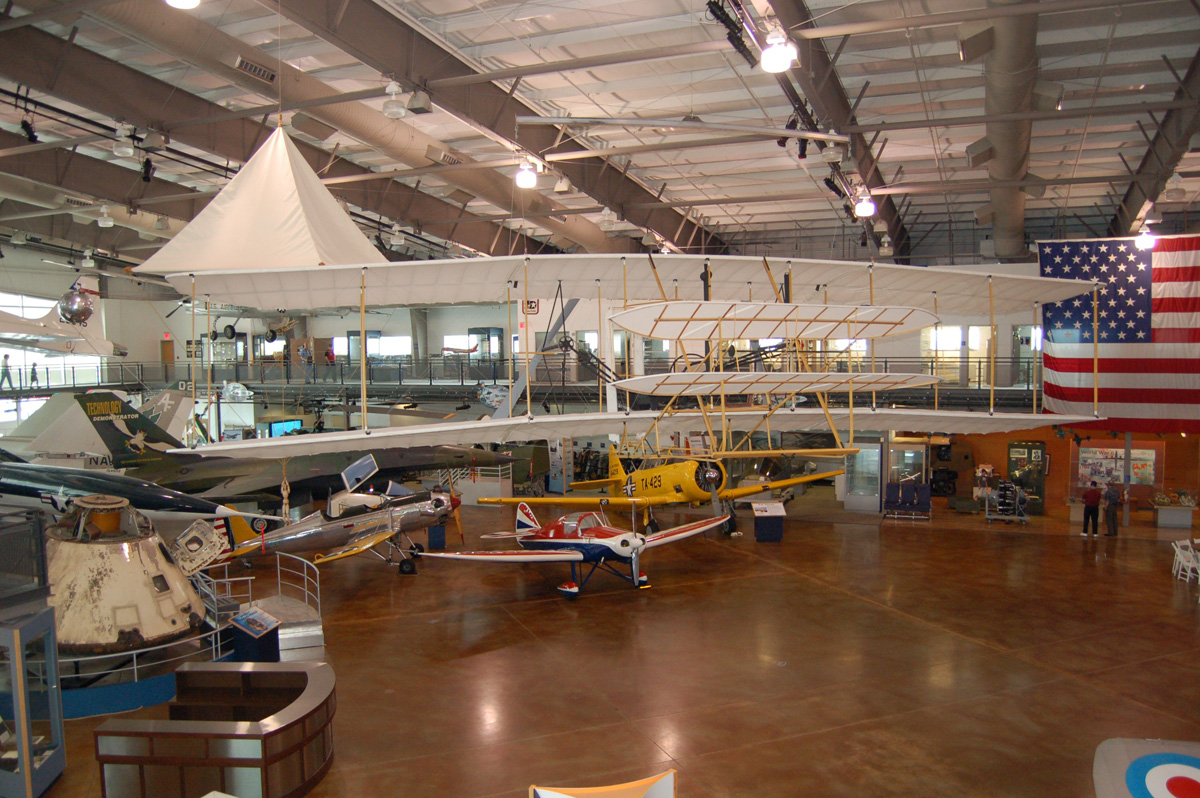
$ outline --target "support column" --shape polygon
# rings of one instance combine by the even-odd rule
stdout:
[[[1123,527],[1128,527],[1130,522],[1130,508],[1129,493],[1131,478],[1132,432],[1126,431],[1125,436],[1124,467],[1123,466],[1124,484],[1124,496],[1122,524]]]

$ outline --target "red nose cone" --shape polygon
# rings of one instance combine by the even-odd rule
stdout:
[[[457,496],[451,496],[451,504],[452,510],[456,510],[461,504],[461,499]]]

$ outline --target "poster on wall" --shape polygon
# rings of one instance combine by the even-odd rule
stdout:
[[[1080,447],[1076,486],[1087,486],[1093,481],[1103,484],[1110,482],[1124,483],[1124,448]],[[1155,451],[1151,449],[1131,449],[1131,484],[1153,486],[1155,482]]]

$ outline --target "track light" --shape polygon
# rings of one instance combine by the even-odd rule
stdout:
[[[831,177],[826,177],[823,181],[824,185],[836,196],[843,199],[846,197],[845,193],[835,180]]]
[[[156,167],[150,158],[146,157],[142,162],[141,171],[141,180],[146,183],[150,183],[156,171]]]
[[[20,127],[28,142],[31,143],[38,143],[39,139],[35,131],[31,119],[25,118],[20,121]]]
[[[544,400],[541,404],[542,409],[547,413],[551,413],[551,409],[548,400]]]
[[[1145,225],[1138,236],[1136,237],[1134,242],[1137,249],[1144,251],[1151,250],[1154,248],[1156,240],[1154,235],[1151,232],[1148,225]]]
[[[200,4],[200,0],[164,0],[171,7],[183,10],[189,10],[197,8]]]
[[[391,119],[397,119],[406,116],[408,111],[407,104],[407,100],[401,99],[399,95],[403,93],[402,87],[395,81],[391,81],[384,90],[390,98],[383,103],[382,112],[385,117]]]
[[[760,63],[764,71],[771,73],[781,73],[789,69],[797,59],[798,55],[796,45],[789,40],[781,25],[777,22],[772,22],[766,40],[768,46],[762,50]]]
[[[520,167],[515,176],[515,183],[517,187],[525,189],[535,188],[537,184],[537,174],[533,163],[527,158]]]
[[[97,220],[97,226],[101,228],[110,228],[114,226],[114,221],[109,214],[108,206],[105,204],[101,204],[101,215]]]
[[[117,131],[118,138],[113,142],[112,149],[114,156],[119,157],[134,157],[135,151],[132,138],[136,130],[130,125],[126,124],[121,124]]]
[[[854,213],[859,219],[873,217],[876,212],[876,205],[867,187],[864,186],[859,189],[857,196],[857,201],[854,207]]]

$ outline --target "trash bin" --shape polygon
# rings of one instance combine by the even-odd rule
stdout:
[[[444,550],[446,545],[446,530],[444,525],[436,525],[428,528],[428,547],[430,551],[435,551]]]

